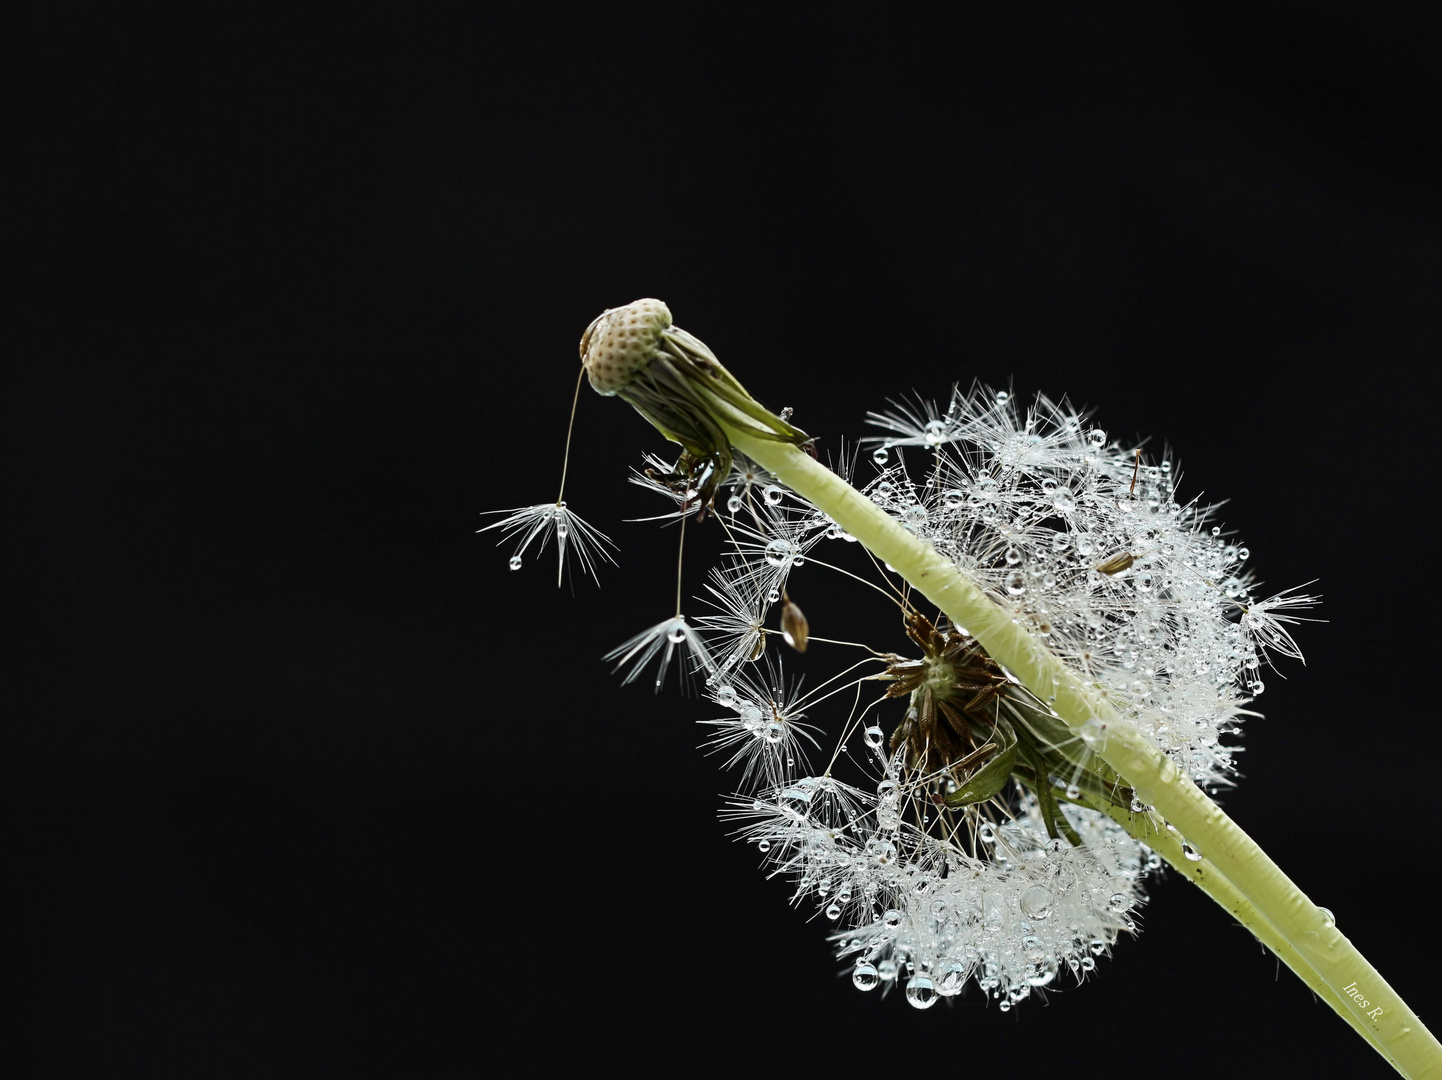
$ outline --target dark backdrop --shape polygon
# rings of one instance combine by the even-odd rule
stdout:
[[[1435,739],[1435,379],[1439,245],[1436,51],[1406,25],[1299,4],[1263,3],[1168,14],[1100,4],[1083,17],[1044,4],[934,18],[837,3],[813,15],[545,8],[515,17],[130,6],[104,13],[47,5],[9,19],[5,319],[14,645],[5,756],[6,979],[20,992],[9,1054],[35,1076],[475,1076],[664,1070],[684,1075],[958,1074],[1002,1066],[1070,1075],[1273,1073],[1323,1065],[1332,1076],[1387,1076],[1384,1064],[1208,900],[1174,876],[1153,886],[1141,938],[1123,942],[1090,982],[1004,1014],[972,995],[926,1013],[853,990],[823,937],[715,817],[726,780],[697,749],[707,705],[617,684],[599,655],[669,612],[674,534],[621,520],[659,511],[624,476],[661,438],[626,407],[583,390],[568,498],[621,544],[621,567],[559,592],[543,567],[510,574],[477,513],[553,498],[581,330],[602,308],[657,295],[759,394],[834,448],[890,396],[979,379],[1090,404],[1107,430],[1173,446],[1187,494],[1219,500],[1275,588],[1317,579],[1327,621],[1298,631],[1309,664],[1283,662],[1246,733],[1245,778],[1224,804],[1424,1015],[1437,1020],[1429,964]],[[842,625],[846,598],[814,592],[812,623]],[[717,535],[698,530],[693,588]]]

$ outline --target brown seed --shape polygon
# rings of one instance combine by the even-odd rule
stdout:
[[[784,595],[781,617],[781,625],[785,642],[801,654],[806,651],[809,634],[809,624],[801,610],[788,595]]]

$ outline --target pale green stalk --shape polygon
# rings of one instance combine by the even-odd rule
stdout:
[[[753,435],[754,426],[724,401],[713,401],[713,414],[733,445],[836,522],[980,642],[987,652],[1047,704],[1078,734],[1089,719],[1104,725],[1104,745],[1092,734],[1100,756],[1204,857],[1199,861],[1188,859],[1172,836],[1138,835],[1224,906],[1355,1028],[1405,1077],[1442,1077],[1442,1046],[1365,958],[1239,826],[1131,724],[1116,716],[1107,703],[935,548],[907,531],[891,516],[797,446]],[[1146,814],[1117,817],[1128,829],[1145,832]]]

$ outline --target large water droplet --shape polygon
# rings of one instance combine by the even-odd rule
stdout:
[[[511,556],[509,562],[509,566],[512,571],[518,570],[522,567],[523,561],[521,556],[519,554]]]
[[[777,485],[773,484],[767,486],[764,490],[764,497],[767,504],[773,506],[778,505],[781,501],[784,493],[782,488]]]
[[[918,1009],[926,1009],[934,1005],[939,996],[934,982],[929,976],[922,974],[916,974],[908,981],[906,989],[906,997],[909,1004]]]
[[[954,959],[943,961],[937,968],[934,977],[937,991],[940,995],[948,997],[958,995],[962,990],[966,980],[967,968],[961,961]]]
[[[794,558],[794,544],[789,540],[782,538],[778,538],[769,542],[764,550],[765,561],[770,565],[778,567],[785,565]]]
[[[1030,919],[1039,920],[1048,918],[1051,914],[1054,896],[1051,891],[1044,886],[1034,885],[1023,892],[1019,901],[1020,910]]]
[[[852,978],[853,983],[856,988],[863,991],[869,991],[875,989],[880,980],[877,968],[871,964],[863,962],[856,965],[853,971]]]
[[[829,920],[834,921],[838,919],[842,911],[842,907],[839,903],[833,902],[825,909],[826,916]]]
[[[871,725],[865,729],[865,741],[868,746],[874,748],[878,747],[882,744],[883,738],[883,733],[881,728],[875,725]]]
[[[667,641],[673,644],[680,644],[685,641],[687,636],[684,622],[678,617],[673,623],[672,627],[667,631]]]
[[[885,465],[888,459],[889,454],[887,448],[883,446],[877,448],[873,453],[872,458],[875,464],[879,465]]]
[[[1334,914],[1329,909],[1319,906],[1318,911],[1322,914],[1325,926],[1329,928],[1335,926],[1336,922]]]
[[[727,508],[729,512],[733,514],[739,511],[742,506],[742,500],[739,495],[733,494],[727,499]]]

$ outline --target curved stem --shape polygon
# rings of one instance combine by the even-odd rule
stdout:
[[[1056,712],[1075,733],[1091,719],[1105,726],[1106,746],[1098,753],[1204,857],[1200,862],[1166,855],[1264,942],[1406,1077],[1442,1077],[1442,1046],[1365,958],[1241,828],[1130,723],[1123,720],[1073,672],[931,545],[918,539],[883,510],[797,446],[752,436],[742,415],[715,400],[714,413],[734,446],[829,516],[980,642],[987,652]]]

